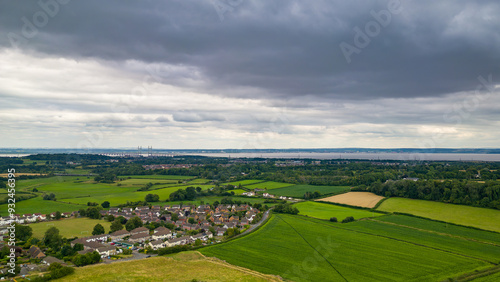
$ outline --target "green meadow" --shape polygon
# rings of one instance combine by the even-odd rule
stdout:
[[[294,206],[298,208],[300,212],[299,214],[317,218],[322,219],[329,219],[332,217],[336,217],[340,221],[349,216],[352,216],[356,219],[364,218],[369,217],[377,217],[383,215],[383,214],[362,209],[357,209],[323,203],[308,201],[295,203]]]
[[[294,185],[286,187],[283,188],[273,189],[271,193],[278,196],[287,196],[291,197],[302,198],[306,192],[313,192],[317,191],[323,194],[336,194],[351,190],[349,186],[327,186],[305,185]]]
[[[40,197],[34,198],[19,202],[16,203],[16,214],[37,213],[48,214],[56,211],[65,212],[70,212],[79,210],[81,208],[86,208],[86,205],[68,204],[55,201],[48,201],[44,200]],[[7,216],[8,207],[6,203],[0,206],[0,216]]]
[[[469,206],[449,204],[445,203],[421,200],[402,198],[391,198],[384,201],[378,208],[378,210],[390,212],[398,212],[411,214],[432,219],[468,226],[499,232],[500,232],[500,211],[491,209],[473,207]]]
[[[172,175],[126,175],[124,176],[119,176],[119,178],[127,178],[129,177],[139,179],[156,179],[175,180],[184,180],[193,179],[197,176],[192,176]]]
[[[80,237],[91,236],[93,229],[96,224],[101,224],[105,229],[106,233],[109,233],[111,223],[103,220],[99,220],[86,218],[68,218],[54,221],[29,224],[29,225],[33,230],[33,237],[41,239],[44,235],[46,230],[52,227],[58,228],[62,236],[67,238]]]
[[[300,281],[440,281],[466,273],[489,268],[494,266],[487,261],[464,252],[471,251],[462,245],[453,248],[456,238],[446,236],[446,248],[427,246],[426,241],[418,238],[402,239],[397,236],[387,236],[378,229],[366,231],[357,230],[365,221],[343,224],[290,215],[273,215],[265,225],[255,232],[229,242],[200,249],[203,254],[216,257],[233,264],[253,269],[263,273],[279,275],[286,279]],[[494,256],[496,249],[487,253],[487,257]],[[383,229],[386,225],[381,223]]]
[[[257,189],[255,188],[264,189],[268,189],[268,190],[292,186],[293,184],[286,183],[282,183],[270,181],[266,181],[266,182],[257,183],[257,184],[244,185],[245,188],[252,189]]]
[[[263,180],[243,180],[239,181],[235,181],[226,183],[223,184],[227,185],[231,185],[238,186],[240,184],[244,187],[248,185],[257,184],[255,183],[266,182]]]

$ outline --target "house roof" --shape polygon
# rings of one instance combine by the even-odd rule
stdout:
[[[152,245],[160,245],[164,243],[162,240],[156,240],[149,243]]]
[[[130,236],[129,240],[130,239],[137,239],[150,237],[149,234],[148,234],[141,233],[137,234]]]
[[[43,261],[49,264],[55,263],[56,262],[62,264],[64,264],[64,261],[63,261],[51,256],[48,256],[44,258]]]
[[[117,236],[128,235],[131,233],[125,230],[119,230],[117,231],[116,231],[110,234],[112,236]]]
[[[148,229],[144,227],[139,227],[137,228],[136,228],[130,231],[131,233],[142,232],[147,232],[145,231],[149,232],[149,229]]]

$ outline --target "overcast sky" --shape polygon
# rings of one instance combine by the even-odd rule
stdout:
[[[500,147],[500,1],[282,1],[226,0],[204,1],[185,0],[171,1],[87,1],[49,0],[31,1],[1,0],[0,8],[0,147],[102,148],[135,147],[211,149],[366,147],[373,148]]]

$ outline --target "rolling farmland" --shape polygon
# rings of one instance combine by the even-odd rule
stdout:
[[[207,179],[194,179],[185,183],[178,183],[179,179],[191,179],[194,177],[181,177],[165,175],[149,175],[147,176],[135,176],[121,180],[111,184],[94,182],[93,178],[73,176],[58,176],[54,177],[22,180],[17,181],[16,184],[18,191],[34,193],[32,191],[36,188],[38,197],[22,201],[16,203],[16,211],[20,213],[49,213],[57,211],[64,212],[76,211],[81,208],[86,208],[88,202],[96,202],[100,204],[105,201],[109,201],[112,206],[126,203],[128,201],[144,201],[146,194],[155,194],[159,195],[161,201],[165,201],[171,193],[180,189],[184,189],[190,186],[202,188],[204,191],[214,186],[212,185],[206,185]],[[46,201],[42,200],[41,195],[53,193],[56,195],[56,201]],[[0,205],[0,215],[7,215],[7,204]],[[147,191],[136,191],[140,188],[149,183],[154,185]],[[8,190],[0,189],[3,192]]]
[[[468,226],[470,226],[493,231],[500,232],[500,211],[491,209],[473,207],[421,200],[408,199],[404,198],[391,198],[384,201],[378,208],[378,210],[390,212],[399,212],[406,213],[437,220]]]
[[[219,261],[206,258],[196,252],[188,252],[166,257],[156,257],[145,259],[132,261],[118,262],[111,264],[105,264],[95,265],[77,268],[74,274],[63,278],[57,281],[165,281],[253,281],[278,281],[274,276],[264,275],[255,271],[238,267]]]
[[[493,265],[475,253],[469,255],[470,248],[463,244],[453,247],[459,239],[446,236],[442,242],[446,242],[446,248],[425,245],[428,241],[418,238],[411,238],[412,241],[386,235],[385,224],[381,223],[377,228],[363,225],[366,221],[345,224],[328,222],[296,216],[284,215],[274,215],[266,225],[254,233],[227,243],[200,249],[204,254],[226,260],[230,263],[253,269],[265,273],[275,274],[291,280],[334,281],[374,281],[378,280],[413,281],[440,281],[466,273],[488,268]],[[496,249],[484,255],[490,258],[495,256]],[[358,230],[363,227],[367,230]]]
[[[245,188],[251,189],[255,189],[257,188],[262,189],[266,189],[271,190],[285,187],[292,186],[294,185],[292,184],[286,183],[282,183],[270,181],[266,181],[266,182],[257,183],[257,184],[244,185]]]
[[[293,205],[298,208],[300,212],[300,215],[305,215],[321,219],[329,219],[332,217],[336,217],[340,221],[348,216],[352,216],[356,219],[368,217],[374,217],[384,215],[376,212],[371,212],[367,210],[350,208],[346,207],[338,206],[331,204],[315,202],[307,201],[305,202],[300,202]]]
[[[306,192],[311,192],[318,191],[322,194],[342,193],[342,192],[350,190],[350,187],[346,186],[326,186],[304,185],[295,185],[282,188],[273,189],[271,193],[278,196],[287,196],[291,197],[302,198]]]

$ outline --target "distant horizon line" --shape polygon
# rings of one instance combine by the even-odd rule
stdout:
[[[450,147],[428,148],[398,147],[377,148],[369,147],[334,147],[312,148],[256,148],[248,149],[226,148],[210,148],[212,149],[204,148],[159,148],[151,147],[152,150],[173,151],[272,151],[270,150],[277,151],[308,150],[306,151],[319,150],[410,150],[423,151],[446,150],[500,150],[500,147],[496,148],[492,147]],[[0,147],[0,151],[5,150],[68,150],[81,151],[104,150],[118,150],[137,151],[139,147],[113,147],[79,148],[48,147]],[[148,146],[144,147],[139,146],[143,152],[148,150]]]

